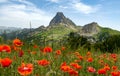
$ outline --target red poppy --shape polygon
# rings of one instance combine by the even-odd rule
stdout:
[[[91,56],[91,52],[89,50],[87,53],[87,56]]]
[[[38,60],[37,63],[42,66],[46,66],[50,64],[50,62],[48,60],[44,59],[40,60]]]
[[[88,72],[95,73],[96,72],[95,68],[91,67],[88,67],[87,70]]]
[[[34,45],[33,48],[38,48],[38,46],[36,45]]]
[[[80,56],[76,56],[81,60],[83,60],[83,56],[79,55]]]
[[[105,65],[104,68],[106,71],[109,71],[110,69],[109,65]]]
[[[1,63],[2,67],[8,67],[12,64],[12,60],[9,58],[3,58],[5,59],[1,59]]]
[[[66,62],[64,62],[60,65],[62,66],[60,67],[62,71],[67,72],[71,69],[70,66],[67,65]]]
[[[93,61],[93,57],[92,59],[91,57],[87,59],[88,62],[92,62]]]
[[[117,54],[111,54],[110,56],[113,58],[117,58]]]
[[[29,64],[22,63],[22,65],[18,67],[18,73],[21,75],[26,76],[31,74],[33,70],[33,64],[29,63]]]
[[[82,69],[82,65],[81,67],[78,63],[70,63],[70,65],[76,69],[80,69],[78,70]]]
[[[45,47],[43,50],[43,52],[47,53],[48,51],[49,53],[52,52],[52,48],[50,47]]]
[[[106,74],[106,70],[103,68],[98,70],[98,74]]]
[[[60,55],[61,54],[61,50],[57,50],[55,53],[57,54],[55,55]]]
[[[120,76],[120,73],[118,72],[111,72],[111,75],[114,76]]]
[[[73,70],[75,69],[71,69],[67,72],[69,72],[70,76],[78,76],[78,71]]]
[[[70,66],[66,65],[67,66],[61,66],[61,70],[65,72],[69,72],[70,68],[71,70]]]
[[[22,40],[20,40],[16,38],[16,39],[13,40],[13,44],[16,46],[20,46],[24,44],[20,41]]]
[[[119,68],[116,66],[112,66],[112,70],[117,70]]]
[[[2,44],[1,46],[0,44],[0,52],[2,52],[3,48]]]
[[[24,53],[21,49],[18,54],[19,57],[21,57],[25,54]]]
[[[8,45],[0,45],[0,52],[5,52],[3,51],[10,53],[11,51],[11,47]]]
[[[65,49],[64,45],[61,49],[63,52]]]

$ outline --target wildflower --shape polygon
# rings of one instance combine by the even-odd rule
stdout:
[[[103,68],[98,70],[98,74],[106,74],[106,70]]]
[[[81,67],[78,63],[70,63],[70,65],[76,69],[80,70],[81,68],[82,70],[82,65]]]
[[[83,56],[79,55],[78,58],[81,60],[83,60]]]
[[[110,69],[109,65],[105,65],[104,68],[106,71],[109,71]]]
[[[61,66],[61,70],[65,72],[67,72],[71,69],[70,66],[66,65],[67,66]]]
[[[43,50],[43,52],[47,53],[48,51],[48,53],[52,52],[52,48],[50,47],[45,47]]]
[[[10,58],[3,58],[5,59],[1,59],[1,63],[2,67],[9,67],[11,65],[12,61]]]
[[[117,54],[112,54],[110,55],[113,59],[117,58]]]
[[[88,62],[92,62],[93,61],[93,57],[92,59],[91,57],[87,59]]]
[[[87,53],[87,56],[91,56],[91,52],[89,50]]]
[[[22,63],[22,65],[18,67],[18,73],[21,75],[26,76],[31,74],[33,70],[33,64],[29,63],[29,64]]]
[[[95,73],[96,72],[95,68],[91,67],[88,67],[87,70],[88,72]]]
[[[67,72],[71,69],[70,66],[67,65],[66,62],[64,62],[60,65],[62,66],[60,67],[62,71]]]
[[[119,68],[116,66],[112,66],[112,70],[117,70]]]
[[[114,76],[120,76],[120,73],[118,72],[111,72],[111,75]]]
[[[11,51],[11,47],[8,45],[0,45],[0,52],[5,52],[3,51],[10,53]]]
[[[104,65],[104,61],[103,60],[99,60],[99,62],[98,62],[100,65]]]
[[[70,76],[78,76],[78,71],[73,70],[75,69],[71,69],[67,72],[69,72]]]
[[[61,50],[57,50],[55,53],[57,54],[55,55],[60,55],[61,54]]]
[[[65,49],[65,47],[63,45],[61,49],[63,52]]]
[[[40,60],[37,61],[38,65],[45,66],[49,65],[50,63],[48,60],[44,59]]]
[[[21,57],[25,54],[24,53],[21,49],[18,54],[19,57]]]
[[[16,39],[13,40],[13,45],[18,46],[20,46],[24,44],[20,41],[22,40],[20,40],[16,38]]]
[[[34,45],[33,48],[38,48],[38,46],[36,45]]]

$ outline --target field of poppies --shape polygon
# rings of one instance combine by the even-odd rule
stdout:
[[[0,48],[0,76],[120,76],[120,54],[114,53],[102,53],[101,51],[89,50],[90,51],[81,48],[77,50],[73,50],[66,48],[68,47],[63,46],[56,49],[57,48],[53,48],[50,46],[41,47],[41,46],[35,44],[26,46],[22,41],[16,38],[12,42],[7,44],[1,43]]]

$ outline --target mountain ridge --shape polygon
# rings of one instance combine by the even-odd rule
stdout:
[[[24,32],[21,32],[16,34],[18,37],[21,36],[23,36],[23,38],[23,39],[25,38],[29,38],[31,37],[32,39],[37,38],[37,40],[38,40],[43,37],[45,37],[49,40],[53,38],[53,39],[58,40],[66,36],[69,36],[67,35],[71,32],[76,32],[83,36],[88,37],[93,37],[97,34],[105,32],[107,32],[113,35],[116,34],[120,34],[120,32],[115,30],[110,29],[106,29],[102,27],[96,22],[92,22],[87,24],[83,26],[77,26],[73,21],[68,18],[66,18],[62,12],[57,12],[56,14],[50,22],[48,26],[47,27],[43,26],[43,25],[35,29],[32,29],[32,32],[30,32],[30,28],[29,30],[28,28],[26,33],[23,29]],[[22,35],[24,35],[26,36],[24,36]],[[22,37],[20,37],[21,39]]]

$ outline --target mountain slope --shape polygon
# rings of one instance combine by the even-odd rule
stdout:
[[[57,12],[57,13],[50,22],[48,26],[47,27],[41,26],[35,29],[32,29],[31,33],[30,30],[31,29],[24,29],[20,31],[11,33],[10,33],[6,36],[11,39],[12,36],[12,39],[17,37],[22,39],[26,39],[40,41],[40,39],[46,38],[46,40],[52,40],[50,39],[58,40],[68,36],[70,32],[76,32],[83,36],[90,38],[93,37],[93,38],[97,38],[98,35],[102,33],[106,32],[111,35],[120,34],[120,32],[115,30],[113,30],[109,28],[105,28],[101,27],[98,23],[94,22],[87,24],[83,26],[76,26],[76,25],[73,21],[68,18],[66,18],[62,12]]]

